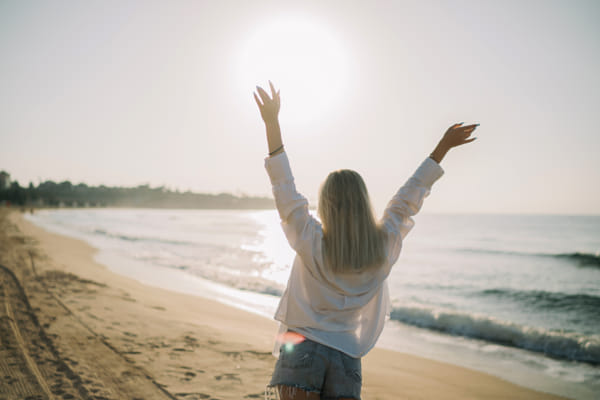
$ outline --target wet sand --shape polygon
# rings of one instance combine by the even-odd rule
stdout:
[[[277,327],[274,321],[211,300],[150,287],[114,273],[94,261],[95,249],[82,241],[50,233],[24,220],[19,212],[0,209],[0,294],[3,304],[0,308],[0,398],[113,399],[262,399],[275,362],[270,352]],[[363,361],[363,399],[558,399],[558,397],[523,388],[490,375],[443,363],[376,348]]]

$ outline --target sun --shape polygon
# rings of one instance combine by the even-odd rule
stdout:
[[[343,98],[348,85],[349,61],[341,43],[325,25],[306,19],[286,19],[261,26],[247,38],[243,46],[239,64],[239,76],[243,87],[253,89],[257,84],[266,88],[268,79],[272,81],[281,92],[282,102],[280,117],[283,122],[297,124],[310,123],[333,111]]]

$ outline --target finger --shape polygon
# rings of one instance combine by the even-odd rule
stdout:
[[[256,87],[259,96],[264,104],[265,103],[270,100],[270,98],[264,89],[259,86]]]
[[[469,126],[468,126],[457,128],[457,132],[458,131],[464,134],[465,133],[469,134],[470,135],[477,127],[477,125],[471,125]]]
[[[469,143],[476,140],[477,138],[478,137],[473,137],[473,138],[465,140],[464,143]]]
[[[263,102],[264,103],[265,103],[271,100],[271,99],[264,89],[260,88],[262,87],[257,86],[257,90],[259,95]]]
[[[452,131],[459,128],[463,123],[464,122],[459,122],[461,123],[456,123],[450,126],[447,131],[448,132]]]
[[[276,93],[276,91],[274,87],[274,86],[270,80],[268,82],[271,90],[271,94],[273,99],[275,99],[277,91]]]
[[[260,101],[256,93],[253,92],[253,95],[256,102],[259,108],[262,108],[263,106],[263,105]]]

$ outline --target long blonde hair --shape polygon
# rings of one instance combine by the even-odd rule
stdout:
[[[383,231],[376,221],[365,184],[361,176],[355,171],[345,169],[331,172],[320,189],[318,212],[323,226],[323,235],[324,255],[327,265],[335,272],[358,272],[373,267],[379,267],[384,263],[386,250]]]

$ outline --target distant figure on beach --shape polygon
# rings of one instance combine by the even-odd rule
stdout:
[[[360,399],[362,381],[361,358],[372,349],[380,335],[390,310],[390,302],[386,279],[399,256],[403,240],[415,223],[412,218],[420,209],[433,184],[444,172],[439,164],[450,149],[474,141],[470,136],[479,124],[463,126],[462,122],[450,126],[430,156],[425,159],[412,176],[391,199],[380,221],[375,218],[365,184],[357,172],[345,169],[331,172],[321,186],[318,203],[319,222],[309,214],[307,199],[297,192],[288,159],[284,149],[278,117],[280,106],[280,94],[269,81],[271,96],[259,86],[254,96],[266,128],[269,154],[265,162],[283,229],[289,243],[296,253],[287,287],[281,299],[274,318],[281,323],[274,354],[279,356],[269,386],[276,388],[281,399]]]

